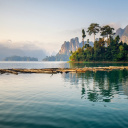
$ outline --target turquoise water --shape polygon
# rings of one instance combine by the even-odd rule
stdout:
[[[128,128],[128,71],[124,70],[116,70],[118,71],[105,72],[107,71],[101,72],[99,71],[95,73],[91,72],[82,73],[54,74],[55,75],[47,74],[24,74],[14,75],[4,74],[0,75],[0,128],[63,128],[71,128],[69,127],[78,128]],[[0,68],[10,68],[11,65],[14,68],[24,68],[22,67],[30,68],[46,68],[59,66],[60,67],[71,67],[75,66],[79,67],[83,67],[86,65],[80,64],[71,65],[64,62],[44,62],[46,63],[40,62],[23,62],[21,63],[17,62],[0,62]],[[94,66],[100,66],[99,64]]]

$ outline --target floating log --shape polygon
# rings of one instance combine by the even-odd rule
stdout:
[[[63,73],[75,72],[73,73],[85,73],[87,71],[91,71],[95,72],[100,71],[105,71],[120,70],[128,70],[128,66],[111,66],[107,67],[92,67],[76,68],[53,68],[37,69],[0,69],[0,73],[2,74],[5,73],[9,73],[18,75],[18,73],[48,73],[52,74]]]
[[[18,72],[12,71],[14,70],[6,69],[0,69],[0,73],[2,74],[5,73],[9,73],[13,74],[18,75]]]

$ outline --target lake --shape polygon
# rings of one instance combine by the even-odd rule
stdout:
[[[17,75],[9,74],[1,74],[0,77],[0,128],[71,128],[69,127],[78,128],[128,128],[128,70],[116,70],[111,72],[103,71],[92,72],[80,73],[76,73],[50,74],[21,74]],[[71,64],[64,62],[0,62],[0,68],[63,68],[85,67],[107,66],[117,66],[128,65],[128,64],[124,63],[103,64],[101,63],[97,64],[93,63],[89,64],[84,63],[80,64]]]

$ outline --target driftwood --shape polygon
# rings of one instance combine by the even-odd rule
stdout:
[[[93,67],[77,68],[53,68],[37,69],[0,69],[0,73],[2,74],[5,73],[9,73],[13,74],[18,75],[18,73],[48,73],[52,74],[63,73],[75,72],[73,73],[85,73],[87,71],[91,71],[95,72],[100,71],[105,71],[120,70],[128,70],[128,66],[110,66],[108,67]]]

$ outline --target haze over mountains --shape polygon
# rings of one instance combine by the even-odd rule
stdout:
[[[0,42],[0,60],[4,60],[6,57],[17,56],[25,57],[23,56],[32,57],[38,58],[38,60],[42,60],[42,58],[44,58],[48,53],[43,49],[37,47],[37,46],[30,42],[25,43],[27,44],[23,43],[15,44],[11,41],[9,40],[5,42]]]

